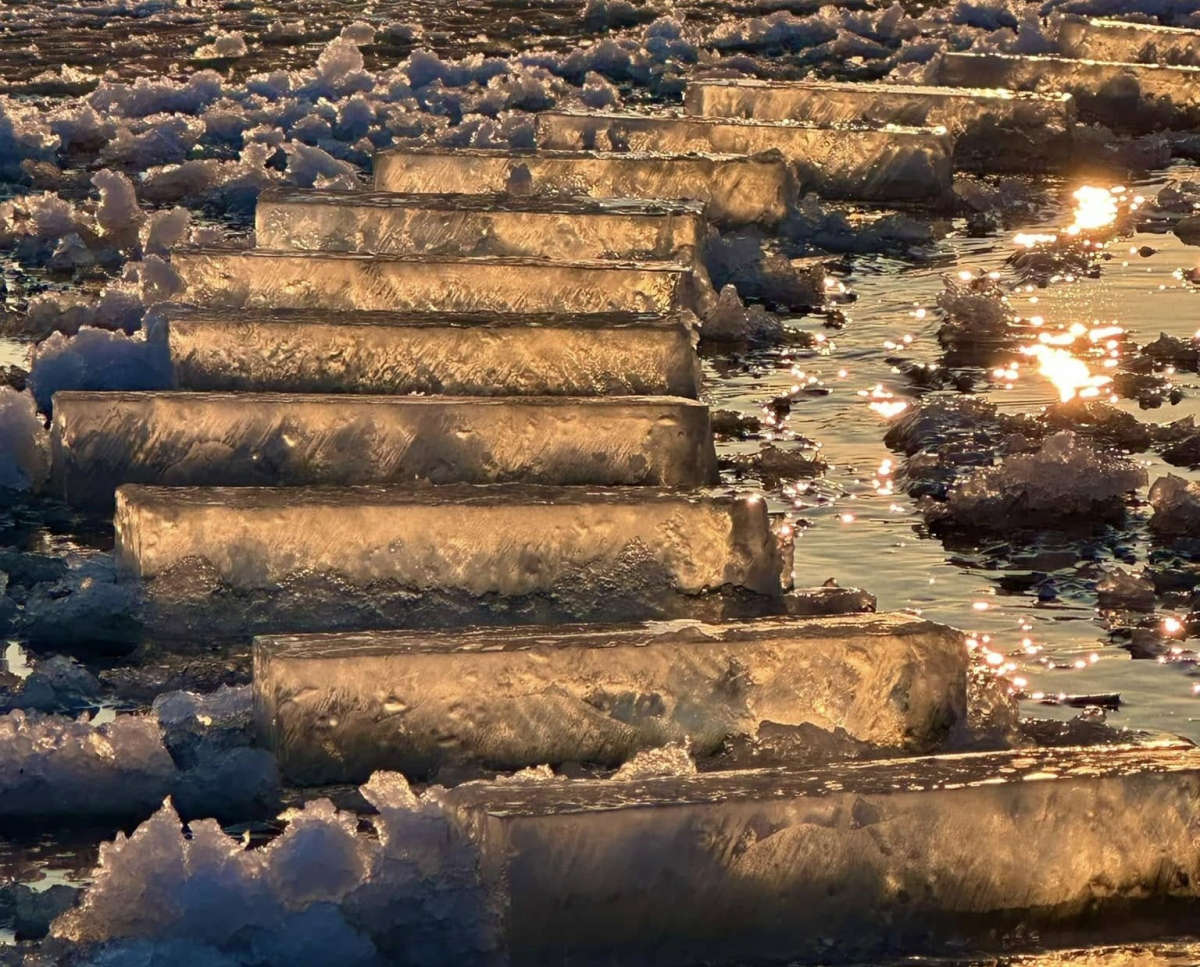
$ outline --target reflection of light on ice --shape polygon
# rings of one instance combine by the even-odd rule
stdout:
[[[1067,401],[1078,395],[1082,398],[1092,398],[1098,396],[1102,387],[1112,382],[1111,377],[1092,374],[1086,363],[1063,350],[1040,343],[1022,348],[1022,353],[1033,356],[1039,364],[1038,372],[1050,380],[1058,390],[1062,401]]]
[[[1030,249],[1042,244],[1052,244],[1057,241],[1057,235],[1048,233],[1026,233],[1022,232],[1015,235],[1013,239],[1014,244],[1020,247]]]

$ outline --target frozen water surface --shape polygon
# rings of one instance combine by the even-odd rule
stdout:
[[[153,375],[137,341],[125,348],[149,304],[171,296],[177,281],[165,256],[174,246],[244,240],[254,200],[264,187],[347,189],[368,183],[372,148],[414,144],[526,151],[534,142],[536,109],[670,110],[694,66],[719,76],[797,79],[817,70],[841,80],[925,80],[940,49],[1055,53],[1057,35],[1035,16],[1052,7],[1092,16],[1142,14],[1194,30],[1200,5],[1192,0],[1079,0],[1050,4],[974,2],[915,9],[869,4],[678,4],[669,9],[609,2],[509,6],[380,4],[352,29],[344,10],[315,1],[222,10],[195,3],[27,4],[0,9],[0,74],[10,96],[0,104],[4,308],[17,333],[0,344],[0,365],[27,368],[30,342],[56,331],[30,389],[44,412],[55,388],[94,388]],[[797,339],[782,348],[705,355],[709,392],[726,416],[718,451],[732,480],[770,476],[766,506],[790,517],[799,573],[871,588],[883,609],[910,607],[969,631],[974,653],[1027,697],[1025,711],[1073,720],[1071,736],[1097,722],[1199,736],[1192,646],[1196,550],[1149,524],[1156,511],[1144,486],[1125,505],[1125,523],[981,534],[930,531],[907,488],[919,479],[932,497],[980,463],[1038,451],[1045,435],[958,447],[931,478],[882,443],[889,422],[920,397],[954,398],[970,387],[1016,418],[1082,390],[1147,423],[1198,417],[1193,353],[1197,250],[1184,244],[1197,171],[1180,162],[1151,176],[1090,181],[1082,194],[1080,180],[959,178],[956,189],[968,206],[951,215],[837,210],[810,200],[791,232],[841,253],[829,293],[846,295],[828,313],[783,320]],[[50,630],[26,651],[8,649],[16,679],[67,642],[53,616],[68,614],[89,667],[143,710],[160,682],[245,683],[245,666],[218,653],[193,664],[141,653],[107,669],[110,625],[92,620],[108,589],[98,567],[41,575],[47,562],[109,549],[111,530],[7,491],[0,526],[6,542],[4,614]],[[326,891],[229,904],[236,916],[208,918],[178,930],[183,947],[158,946],[180,921],[143,912],[119,883],[61,935],[142,937],[127,956],[246,963],[214,922],[255,937],[289,963],[300,962],[286,938],[347,938],[335,917],[311,916],[312,935],[279,910],[341,897],[362,879],[348,875]],[[993,273],[1010,302],[1004,337],[971,358],[942,343],[944,275]],[[1124,142],[1093,128],[1082,133],[1089,159],[1159,168],[1196,151],[1189,135]],[[4,453],[17,484],[45,473],[44,452],[28,396],[6,396]],[[1194,483],[1185,424],[1133,454],[1153,485],[1170,474]],[[165,816],[155,842],[210,878],[164,882],[227,883],[222,839],[211,835],[186,856],[175,817]],[[1058,955],[1017,962],[1063,964],[1195,963],[1187,945]],[[415,909],[401,927],[387,914],[391,942],[412,954],[432,932],[470,919],[435,903],[433,917]],[[66,837],[50,851],[4,845],[5,871],[75,871],[91,862],[62,858]],[[286,863],[302,832],[320,837],[353,822],[325,809],[263,867]],[[191,615],[188,647],[205,649],[221,605]],[[1125,214],[1137,195],[1152,200],[1168,182],[1180,186],[1166,212]],[[224,749],[179,729],[173,755]],[[217,588],[210,571],[189,572],[176,590]],[[1121,430],[1069,422],[1063,428],[1092,441]],[[1161,366],[1134,351],[1168,332]],[[644,577],[645,558],[633,555],[608,573]],[[296,851],[337,872],[344,853]],[[300,582],[296,597],[321,611],[328,602]],[[263,883],[253,858],[246,869],[240,883]],[[221,789],[213,774],[194,778],[195,789]],[[773,251],[774,268],[808,251]],[[23,374],[5,369],[4,379],[20,395]],[[99,725],[115,715],[106,690]],[[1024,842],[1033,818],[1005,842]],[[109,829],[77,848],[85,857]],[[1085,253],[1077,236],[1106,245]],[[241,32],[247,48],[217,37]],[[596,607],[575,597],[564,610]],[[141,863],[125,883],[144,883]]]

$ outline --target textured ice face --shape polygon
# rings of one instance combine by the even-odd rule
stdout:
[[[919,85],[813,81],[785,83],[745,79],[700,79],[689,82],[684,105],[689,112],[714,117],[751,118],[763,121],[793,121],[846,126],[868,122],[874,125],[945,127],[954,138],[953,155],[957,166],[987,171],[1024,171],[1065,162],[1070,154],[1070,132],[1076,113],[1071,95],[1022,93],[980,88],[958,89]],[[913,160],[884,145],[885,133],[872,137],[845,132],[844,139],[858,148],[860,163],[892,167],[892,172],[878,176],[881,187],[891,178],[900,179]],[[905,138],[903,132],[889,127],[893,140]],[[939,151],[933,139],[927,140],[926,152]],[[918,150],[915,140],[909,151]]]
[[[778,224],[784,217],[795,193],[787,165],[777,157],[748,158],[717,154],[661,154],[553,151],[522,152],[422,149],[392,149],[375,156],[375,186],[378,190],[408,192],[454,192],[470,194],[512,192],[557,195],[582,195],[595,198],[688,199],[704,203],[709,220],[721,226]]]
[[[481,766],[509,770],[544,763],[582,762],[618,765],[647,748],[687,741],[697,755],[712,756],[727,742],[755,736],[764,725],[836,729],[879,748],[932,749],[966,720],[966,651],[960,636],[948,629],[895,614],[799,620],[776,618],[718,624],[675,622],[612,626],[574,626],[259,638],[255,647],[256,718],[263,741],[273,746],[292,781],[304,784],[360,780],[378,768],[395,768],[415,776],[433,775],[439,769]]]
[[[699,395],[700,377],[694,317],[687,313],[675,316],[565,315],[495,316],[476,314],[341,313],[317,310],[188,310],[177,308],[168,313],[168,342],[176,387],[191,390],[227,390],[316,393],[401,394],[415,393],[457,396],[563,396],[668,395],[695,399]]]
[[[170,393],[61,393],[56,396],[52,443],[56,487],[67,499],[82,506],[110,506],[117,486],[126,483],[184,486],[294,486],[432,483],[521,483],[551,485],[697,487],[718,481],[707,406],[696,401],[669,397],[484,397]]]
[[[754,155],[777,150],[796,172],[800,191],[815,191],[827,197],[882,201],[935,200],[949,191],[951,139],[942,130],[893,127],[884,130],[863,125],[818,126],[789,119],[762,124],[752,113],[743,117],[700,117],[560,112],[545,112],[538,116],[538,146],[553,149],[674,153],[707,152]]]
[[[172,263],[182,278],[188,302],[209,307],[238,308],[416,311],[507,312],[628,312],[663,313],[692,306],[692,265],[668,262],[633,263],[612,261],[554,262],[534,259],[436,256],[377,256],[355,253],[241,251],[213,248],[175,252]]]

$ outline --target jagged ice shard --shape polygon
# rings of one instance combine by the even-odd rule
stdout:
[[[649,488],[612,488],[450,485],[428,488],[195,488],[124,486],[117,494],[116,553],[124,572],[145,582],[148,626],[167,634],[240,634],[411,627],[448,627],[482,622],[516,624],[687,617],[718,619],[765,607],[783,608],[782,556],[762,499],[752,496],[707,497]]]
[[[1100,60],[1175,65],[1200,66],[1200,30],[1173,27],[1101,18],[1067,17],[1058,25],[1058,50],[1064,57]]]
[[[520,482],[559,485],[653,485],[691,488],[719,481],[707,405],[673,397],[598,397],[594,398],[311,395],[274,393],[116,392],[67,391],[55,394],[51,444],[53,480],[60,494],[76,505],[110,505],[117,486],[126,482],[186,486],[340,486],[421,481],[435,484]]]
[[[819,771],[752,770],[632,781],[467,783],[439,797],[475,841],[504,947],[501,961],[512,966],[558,963],[658,965],[764,962],[815,964],[879,962],[878,958],[991,950],[1179,934],[1191,930],[1200,901],[1200,749],[1177,747],[1037,750],[828,765]]]
[[[943,84],[959,87],[1001,87],[1021,91],[1045,92],[1066,91],[1074,96],[1081,120],[1101,122],[1117,129],[1139,131],[1165,126],[1175,127],[1200,125],[1200,67],[1154,65],[995,53],[946,53],[942,54],[938,80]]]
[[[225,249],[216,247],[176,250],[171,263],[185,284],[184,300],[213,308],[306,308],[344,311],[581,312],[665,312],[692,306],[697,297],[692,265],[667,262],[568,261],[516,258],[372,255],[368,254]]]
[[[477,765],[510,771],[546,763],[584,762],[618,766],[640,750],[690,740],[694,754],[714,754],[730,736],[755,736],[763,723],[845,730],[852,738],[887,748],[928,751],[966,717],[967,652],[961,634],[910,615],[858,615],[832,618],[770,618],[716,625],[697,622],[475,629],[452,632],[391,632],[258,638],[254,647],[255,713],[260,741],[274,750],[285,774],[295,783],[362,782],[380,768],[428,778],[444,766]]]
[[[625,199],[552,198],[515,195],[443,195],[268,189],[259,196],[256,211],[256,244],[263,249],[359,252],[409,255],[504,256],[575,261],[601,260],[694,262],[707,237],[702,205],[698,202]]]
[[[551,396],[660,395],[698,398],[700,382],[699,360],[694,348],[695,320],[688,315],[640,316],[631,314],[509,315],[439,313],[335,312],[319,310],[206,310],[175,306],[162,312],[175,383],[181,389],[326,393]]]
[[[490,149],[398,148],[381,151],[374,156],[376,190],[408,193],[523,194],[580,196],[596,198],[687,199],[702,202],[709,220],[723,227],[751,225],[770,227],[783,221],[795,196],[795,188],[788,165],[778,157],[751,157],[715,154],[649,154],[633,152],[539,151],[513,151]]]
[[[872,82],[806,81],[792,82],[737,78],[689,81],[683,102],[690,113],[715,117],[752,118],[764,121],[805,121],[827,126],[866,122],[880,125],[943,126],[954,139],[953,157],[956,167],[985,171],[1031,171],[1066,163],[1071,157],[1071,134],[1075,119],[1075,105],[1071,94],[1020,92],[994,89],[930,87]]]
[[[550,149],[685,153],[702,152],[754,155],[777,150],[793,168],[800,193],[814,192],[832,198],[887,202],[929,201],[941,198],[950,192],[952,140],[944,131],[932,129],[870,127],[856,123],[827,127],[790,120],[765,122],[758,119],[548,111],[537,115],[537,142]]]

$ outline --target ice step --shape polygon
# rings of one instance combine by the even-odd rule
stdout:
[[[768,121],[725,118],[555,111],[538,113],[536,135],[539,145],[550,149],[685,153],[702,152],[754,155],[776,150],[792,165],[800,193],[814,192],[832,198],[887,202],[918,202],[940,199],[950,192],[952,140],[944,131],[925,128],[877,128],[854,123],[828,127],[794,121]]]
[[[471,629],[455,632],[391,632],[258,638],[254,645],[255,712],[260,740],[275,751],[285,776],[299,785],[365,781],[378,768],[426,778],[444,766],[481,766],[505,770],[568,762],[618,765],[641,749],[689,739],[696,754],[713,754],[732,736],[754,737],[763,723],[845,730],[853,738],[887,748],[929,751],[966,715],[967,652],[961,634],[908,614],[814,618],[771,618],[717,625],[694,622]]]
[[[595,199],[557,199],[534,196],[488,195],[441,195],[277,189],[268,189],[259,196],[256,212],[256,242],[259,247],[280,250],[339,251],[429,255],[526,257],[578,261],[613,259],[629,261],[673,261],[689,265],[702,250],[707,231],[702,206],[699,202]]]
[[[175,250],[171,263],[186,285],[185,301],[210,307],[437,312],[636,312],[661,313],[691,306],[695,297],[692,266],[670,262],[558,261],[517,258],[408,256],[257,250],[207,247]]]
[[[684,107],[693,114],[772,121],[807,121],[829,126],[862,122],[919,126],[943,126],[955,137],[954,160],[957,167],[989,171],[1030,171],[1068,162],[1071,154],[1071,133],[1075,119],[1074,99],[1067,93],[1035,93],[973,88],[950,88],[864,82],[813,81],[789,82],[749,79],[714,79],[688,82]]]
[[[1200,67],[1168,66],[1072,59],[1053,56],[1024,56],[994,53],[947,53],[942,55],[939,76],[940,83],[960,87],[1001,87],[1021,91],[1047,92],[1062,91],[1071,93],[1075,98],[1079,116],[1082,120],[1099,122],[1123,130],[1143,131],[1165,126],[1178,127],[1200,124]]]
[[[1125,62],[1174,65],[1200,66],[1200,30],[1170,27],[1102,18],[1069,17],[1060,22],[1058,30],[1058,51],[1065,57]]]
[[[175,488],[123,486],[117,494],[116,554],[124,570],[146,581],[149,626],[155,633],[186,636],[200,631],[223,635],[498,623],[515,624],[686,617],[717,618],[783,607],[780,551],[762,500],[756,496],[702,496],[644,488],[489,486],[305,488]]]
[[[614,964],[643,965],[880,963],[880,958],[945,953],[964,964],[968,951],[1060,946],[1190,932],[1200,897],[1200,749],[1178,747],[1029,750],[844,764],[806,771],[757,770],[632,781],[472,782],[440,795],[480,851],[480,866],[492,896],[507,965]]]
[[[795,192],[789,167],[779,158],[710,154],[649,154],[629,152],[547,151],[513,151],[490,149],[398,148],[376,153],[374,160],[376,190],[413,193],[444,192],[484,194],[507,193],[634,199],[689,199],[704,203],[708,219],[721,226],[755,225],[772,226],[784,220]]]
[[[697,398],[700,381],[699,362],[694,347],[693,319],[688,316],[578,315],[409,314],[307,310],[209,310],[173,306],[163,312],[176,385],[183,389],[314,393],[443,394],[458,396],[541,396],[664,395]]]
[[[458,397],[315,395],[273,393],[113,392],[66,391],[54,395],[51,446],[55,484],[68,502],[82,506],[111,504],[116,486],[127,483],[185,486],[285,486],[374,484],[526,482],[530,484],[695,487],[719,481],[707,405],[674,397]]]

